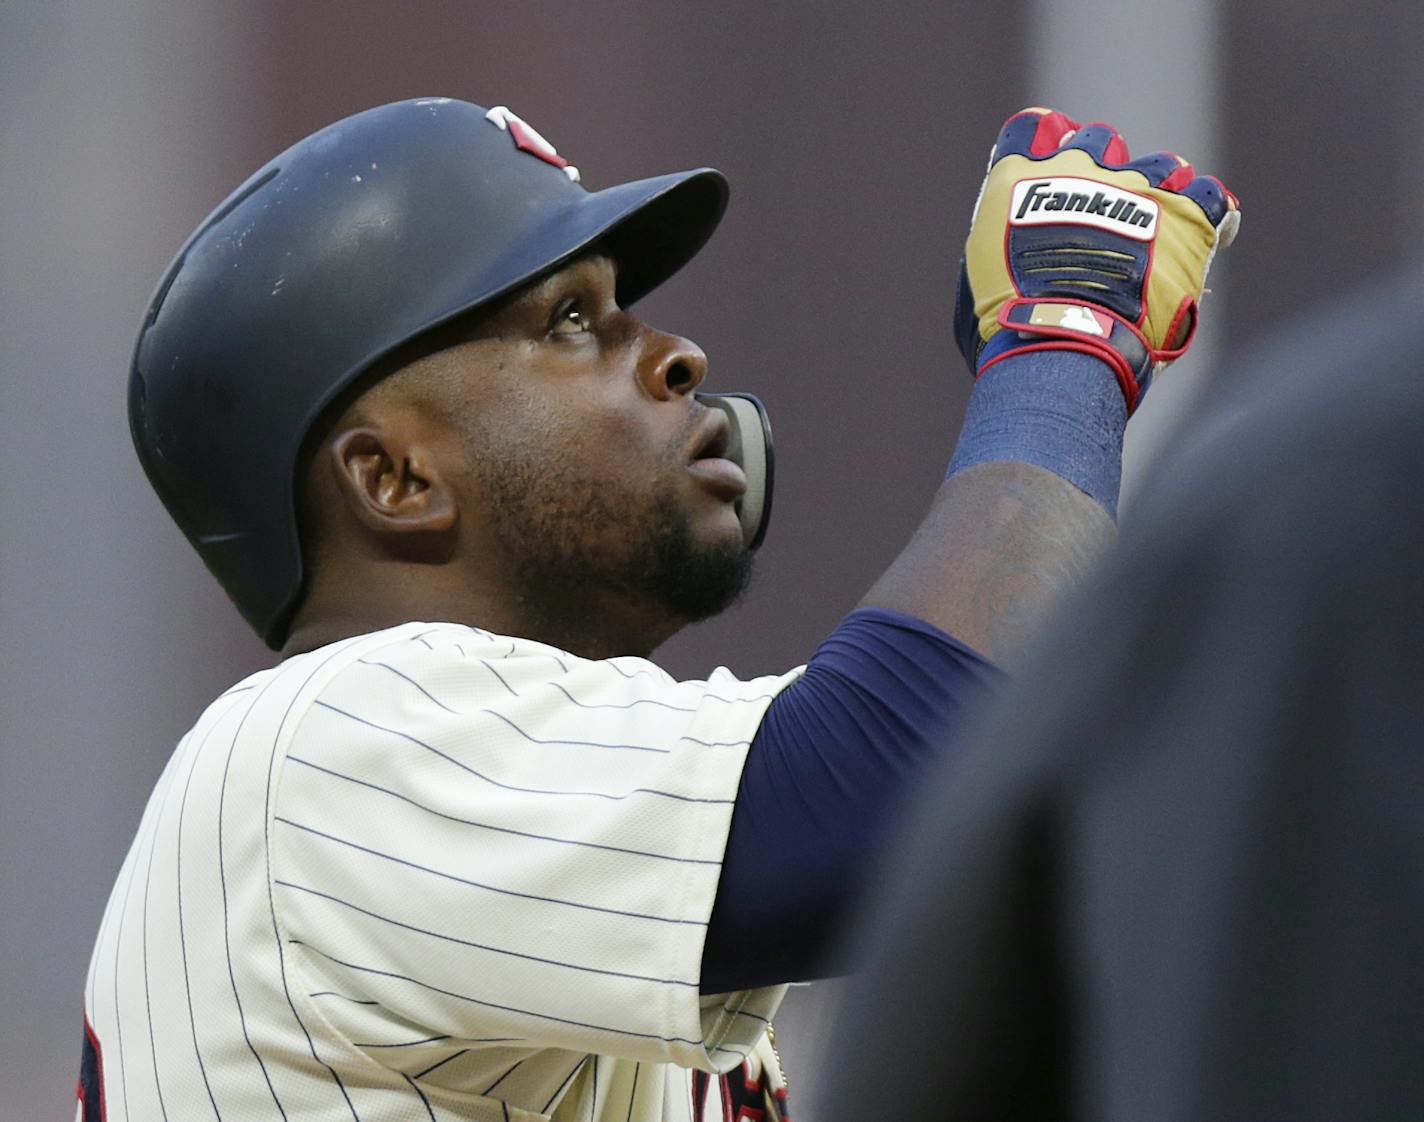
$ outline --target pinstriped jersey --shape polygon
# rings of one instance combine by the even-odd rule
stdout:
[[[710,997],[698,993],[701,956],[743,761],[768,702],[800,672],[742,682],[721,669],[705,681],[678,682],[644,659],[585,660],[548,646],[460,625],[411,623],[295,656],[220,695],[178,746],[153,793],[102,920],[85,988],[86,1054],[79,1118],[114,1121],[495,1122],[551,1117],[582,1122],[721,1119],[728,1089],[764,1074],[779,1081],[765,1031],[785,989],[768,988]]]

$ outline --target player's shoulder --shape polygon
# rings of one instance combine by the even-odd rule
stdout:
[[[563,697],[596,695],[601,702],[613,702],[650,696],[681,697],[691,702],[708,695],[739,701],[771,696],[799,674],[799,668],[786,674],[744,679],[720,666],[705,679],[678,679],[650,659],[634,656],[590,659],[536,640],[489,631],[473,625],[444,622],[409,623],[361,638],[339,653],[341,669],[329,679],[340,690],[419,692],[431,701],[442,699],[453,708],[474,705],[484,707],[493,700],[523,698],[547,691]],[[321,650],[300,657],[313,661],[323,656]]]

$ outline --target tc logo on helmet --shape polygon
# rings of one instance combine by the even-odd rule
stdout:
[[[556,167],[561,168],[569,179],[576,183],[581,180],[579,170],[558,154],[556,148],[531,126],[505,106],[495,106],[485,114],[486,119],[511,135],[517,148],[533,155]]]

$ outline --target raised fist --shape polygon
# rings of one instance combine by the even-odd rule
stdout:
[[[1185,159],[1164,150],[1131,161],[1125,141],[1112,127],[1098,122],[1084,126],[1057,111],[1030,107],[1008,118],[1000,131],[975,210],[961,268],[955,322],[959,345],[976,376],[997,360],[1031,349],[1068,348],[1095,354],[1113,367],[1131,412],[1154,373],[1185,352],[1196,330],[1197,306],[1214,252],[1234,238],[1241,215],[1236,197],[1214,176],[1197,175]]]

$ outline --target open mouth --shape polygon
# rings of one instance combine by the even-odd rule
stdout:
[[[701,436],[690,458],[694,462],[701,460],[725,458],[730,440],[730,425],[725,415],[719,411],[712,411],[704,432]]]
[[[713,411],[691,454],[689,469],[706,488],[721,499],[734,502],[747,492],[748,481],[741,467],[726,456],[731,442],[730,421],[721,411]]]

